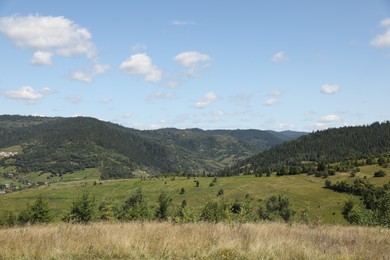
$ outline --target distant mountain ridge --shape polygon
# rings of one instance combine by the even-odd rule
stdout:
[[[229,168],[227,168],[220,174],[227,175],[237,175],[245,168],[249,167],[251,172],[276,171],[282,167],[299,166],[309,162],[319,163],[320,162],[331,163],[349,159],[353,160],[362,158],[375,157],[383,155],[390,156],[390,122],[387,121],[382,123],[376,122],[370,125],[335,128],[315,132],[302,136],[294,141],[284,143],[266,150],[248,158]]]
[[[281,132],[254,130],[214,130],[186,129],[182,130],[171,128],[152,130],[137,130],[87,117],[64,118],[60,117],[43,117],[4,115],[0,117],[0,149],[19,145],[23,151],[12,160],[0,160],[1,164],[5,166],[14,166],[20,174],[31,172],[49,172],[53,174],[64,174],[73,172],[81,169],[95,167],[101,170],[102,178],[116,178],[131,177],[135,170],[145,170],[151,173],[193,173],[198,174],[204,172],[213,173],[241,160],[271,147],[305,134],[301,132]]]

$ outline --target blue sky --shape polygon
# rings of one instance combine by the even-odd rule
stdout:
[[[169,1],[71,1],[28,0],[14,1],[0,0],[0,114],[12,114],[54,116],[89,116],[139,129],[153,129],[165,127],[215,129],[257,129],[309,131],[347,125],[361,125],[390,119],[390,0],[301,1]]]

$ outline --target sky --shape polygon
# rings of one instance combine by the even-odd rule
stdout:
[[[283,0],[268,1],[252,0],[198,1],[184,0],[102,1],[0,0],[0,114],[71,117],[76,116],[88,116],[138,129],[176,128],[290,130],[307,132],[336,127],[368,124],[390,120],[390,0],[343,0],[337,1]]]

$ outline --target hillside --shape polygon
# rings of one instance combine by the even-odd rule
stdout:
[[[348,160],[366,159],[371,157],[388,156],[390,152],[390,121],[382,123],[376,122],[370,125],[338,128],[319,131],[303,136],[293,141],[284,143],[257,154],[221,172],[224,175],[233,175],[241,173],[244,169],[250,169],[251,172],[266,171],[266,170],[277,171],[284,167],[315,165],[319,163],[333,163]]]
[[[9,149],[13,147],[19,154],[11,158],[0,159],[0,166],[8,169],[14,174],[26,174],[32,172],[47,172],[57,176],[89,168],[99,168],[103,179],[112,178],[125,178],[132,177],[135,171],[143,170],[153,174],[166,173],[187,173],[191,174],[208,173],[213,173],[229,165],[273,146],[295,138],[283,133],[256,130],[206,131],[198,129],[181,130],[172,128],[166,129],[142,131],[123,127],[112,123],[100,121],[93,118],[78,117],[74,118],[58,118],[0,115],[0,151]],[[296,132],[298,136],[305,134]]]

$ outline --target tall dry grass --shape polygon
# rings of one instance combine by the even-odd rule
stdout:
[[[390,259],[390,230],[378,228],[350,227],[325,225],[314,228],[306,225],[295,224],[291,225],[279,223],[235,224],[224,224],[200,223],[177,225],[167,222],[163,223],[149,222],[143,223],[135,222],[133,223],[96,223],[88,225],[52,224],[45,226],[35,226],[0,229],[0,259],[7,259]]]

